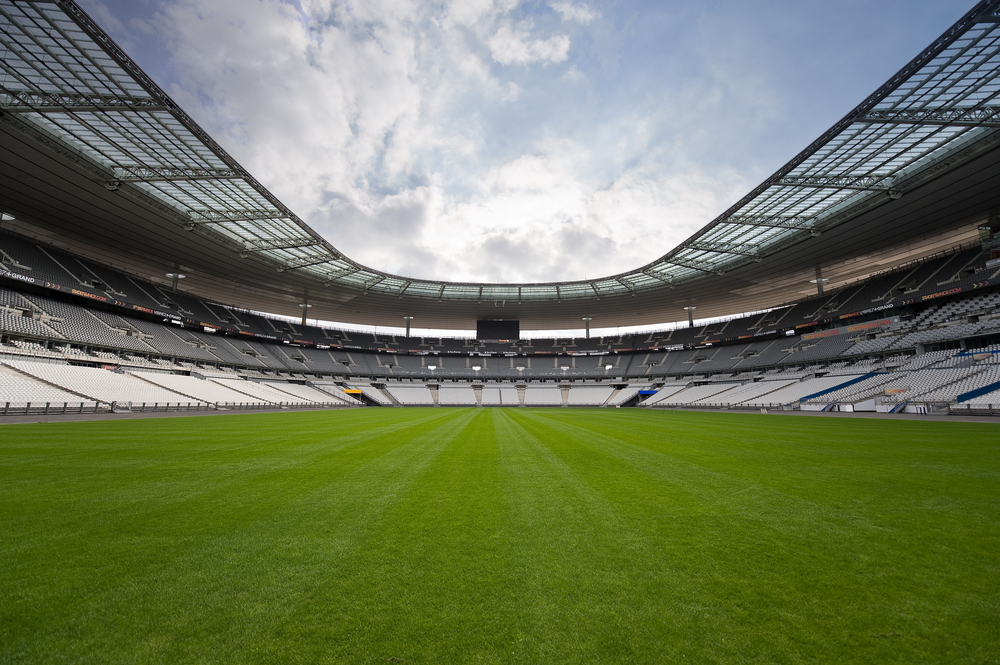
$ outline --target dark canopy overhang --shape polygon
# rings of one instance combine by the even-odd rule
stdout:
[[[4,81],[0,95],[0,209],[16,219],[2,224],[144,277],[161,280],[179,267],[188,277],[183,286],[198,296],[293,317],[305,297],[314,305],[310,317],[349,323],[401,326],[403,316],[414,316],[414,326],[470,329],[477,318],[520,319],[524,329],[580,328],[581,317],[592,317],[594,327],[652,324],[684,318],[683,306],[697,306],[698,317],[720,316],[777,305],[809,292],[818,266],[831,287],[974,238],[975,225],[1000,209],[1000,33],[999,0],[981,2],[871,96],[767,180],[685,242],[652,263],[632,271],[594,280],[532,284],[456,283],[400,277],[363,266],[346,257],[292,213],[207,135],[73,2],[0,2]]]

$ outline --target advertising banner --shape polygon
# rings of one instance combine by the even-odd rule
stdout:
[[[876,320],[812,333],[804,334],[801,337],[802,340],[808,340],[834,336],[859,332],[875,329],[899,322],[900,318],[896,316]]]

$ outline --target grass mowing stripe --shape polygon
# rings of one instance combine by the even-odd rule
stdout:
[[[831,429],[816,418],[779,418],[780,422],[764,426],[757,415],[713,413],[664,413],[665,417],[650,425],[643,437],[631,432],[624,434],[620,423],[595,410],[569,418],[555,410],[537,414],[542,419],[575,428],[573,436],[581,440],[599,439],[670,455],[716,473],[721,473],[813,501],[825,501],[842,495],[846,501],[878,507],[880,514],[895,522],[894,510],[908,510],[908,501],[920,501],[926,509],[951,510],[965,518],[977,515],[988,521],[995,517],[992,502],[1000,471],[992,464],[995,447],[1000,444],[1000,429],[986,423],[903,422],[909,426],[900,432],[896,423],[884,421],[840,421],[837,428],[841,435],[834,441],[824,434]],[[686,432],[681,446],[671,445],[678,430]],[[961,492],[948,492],[948,486],[962,477]],[[902,468],[907,471],[907,483],[901,485],[897,482]],[[759,466],[766,465],[771,472],[760,475]],[[900,492],[912,492],[900,503]],[[697,430],[689,431],[688,424],[697,422]]]
[[[361,529],[370,528],[378,511],[398,493],[400,485],[413,481],[442,437],[441,420],[453,420],[459,413],[435,414],[429,426],[410,421],[410,427],[393,428],[395,436],[363,437],[370,444],[359,458],[356,434],[353,455],[317,464],[315,451],[296,437],[271,452],[271,461],[257,460],[261,472],[248,474],[241,464],[234,472],[218,475],[215,469],[198,465],[193,473],[185,460],[177,480],[182,487],[198,488],[195,501],[186,493],[179,502],[170,500],[156,477],[168,470],[143,466],[155,476],[124,478],[125,482],[156,487],[154,496],[118,505],[119,515],[131,520],[132,532],[120,533],[117,525],[74,513],[78,528],[65,536],[64,523],[55,516],[60,564],[54,570],[42,551],[29,552],[8,574],[26,579],[42,574],[59,588],[49,599],[12,597],[0,616],[14,616],[27,623],[47,617],[50,622],[73,616],[74,608],[61,600],[67,592],[107,611],[125,606],[164,657],[171,659],[192,656],[175,647],[198,647],[198,639],[167,640],[164,633],[203,637],[207,645],[217,641],[241,612],[276,615],[284,611],[284,597],[294,595],[303,560],[322,565]],[[118,653],[116,644],[84,644],[74,639],[65,644],[32,641],[28,661],[47,653],[80,650],[80,655],[97,651],[113,659]],[[335,488],[318,501],[309,487]],[[153,519],[140,511],[147,500],[159,514]],[[123,482],[118,468],[114,476],[102,478],[100,485]],[[305,461],[291,462],[304,449],[309,450]],[[115,579],[117,583],[107,592],[101,583]],[[248,454],[256,456],[257,445],[250,445]],[[74,494],[62,495],[63,501],[74,501]],[[315,523],[302,524],[303,515]],[[296,571],[287,577],[277,571]],[[160,451],[148,451],[155,459]],[[101,621],[98,613],[90,621]]]
[[[5,426],[0,447],[0,663],[137,661],[434,662],[890,661],[985,662],[1000,660],[995,617],[1000,615],[1000,516],[995,426],[602,409],[359,409],[340,412],[249,414],[208,418]]]
[[[123,521],[140,526],[144,530],[161,527],[158,522],[165,521],[190,533],[207,526],[197,511],[190,509],[206,502],[213,507],[215,521],[253,509],[255,513],[282,506],[275,491],[300,495],[309,488],[309,478],[297,476],[299,469],[315,466],[321,458],[336,455],[340,474],[371,456],[384,454],[393,434],[398,436],[397,446],[425,429],[435,429],[437,417],[429,423],[407,422],[366,433],[354,432],[344,436],[329,432],[330,426],[322,426],[288,439],[289,420],[264,418],[281,426],[267,428],[261,420],[254,420],[254,432],[241,447],[235,443],[200,445],[197,452],[181,453],[189,448],[183,430],[172,435],[166,447],[154,450],[134,448],[131,444],[120,450],[115,443],[131,425],[127,423],[105,423],[101,429],[91,466],[48,464],[43,467],[49,482],[43,493],[19,487],[14,473],[4,512],[16,520],[19,514],[25,519],[36,519],[39,506],[48,505],[60,538],[80,538],[79,528],[113,530],[120,536],[130,536]],[[192,430],[194,437],[209,435],[209,440],[222,439],[225,429]],[[67,501],[89,513],[89,520],[81,522],[64,507]],[[282,473],[295,475],[296,481],[287,485],[279,482]],[[38,473],[37,466],[22,463],[20,471]],[[157,435],[141,431],[139,440],[158,439]],[[23,504],[34,505],[36,514],[22,513]],[[45,450],[60,444],[41,437]],[[267,494],[255,493],[254,487],[265,485]],[[351,455],[340,454],[342,448],[355,447]],[[95,482],[100,482],[102,492],[93,493]],[[311,415],[306,422],[325,422]],[[366,445],[367,454],[359,455],[358,448]],[[115,470],[110,483],[106,477],[111,469]]]
[[[512,546],[522,552],[519,559],[526,616],[532,620],[524,627],[517,660],[527,662],[618,662],[637,658],[644,662],[661,662],[669,655],[679,656],[687,650],[682,636],[683,614],[682,601],[667,612],[662,602],[679,596],[670,591],[687,586],[684,573],[659,565],[659,551],[627,528],[614,506],[588,484],[574,468],[552,452],[547,443],[523,427],[523,412],[497,411],[498,428],[502,433],[502,460],[510,515],[506,532]]]
[[[509,619],[503,610],[503,587],[498,587],[496,576],[503,574],[503,545],[497,538],[499,516],[495,500],[497,485],[495,441],[487,412],[471,410],[453,410],[460,430],[441,438],[441,450],[420,471],[418,482],[409,485],[372,526],[361,546],[343,566],[341,586],[329,588],[324,605],[338,608],[335,616],[294,616],[286,630],[309,637],[305,642],[326,645],[325,657],[335,660],[423,662],[453,662],[478,659],[479,655],[492,653]]]
[[[913,505],[906,493],[893,489],[910,478],[898,476],[875,491],[882,499],[872,505],[855,499],[815,477],[809,498],[755,481],[769,477],[758,467],[733,475],[730,456],[716,460],[699,447],[697,465],[677,458],[688,455],[687,444],[661,444],[653,437],[629,443],[587,427],[587,415],[570,418],[551,410],[517,414],[556,452],[586,473],[593,485],[610,495],[617,488],[630,488],[620,500],[634,519],[654,523],[659,508],[684,497],[673,488],[699,488],[699,500],[679,510],[690,531],[701,535],[703,548],[690,542],[679,555],[685,560],[701,548],[707,557],[699,566],[723,572],[717,585],[733,592],[727,603],[719,594],[720,607],[732,606],[735,599],[747,607],[766,605],[785,614],[798,625],[814,625],[819,632],[811,639],[846,660],[861,647],[888,657],[927,658],[933,651],[923,637],[947,624],[951,638],[966,647],[993,624],[998,595],[981,581],[996,576],[996,554],[988,549],[996,540],[996,505],[991,501],[993,521],[979,519],[979,515],[913,513]],[[728,439],[716,438],[715,445],[732,451],[754,433],[742,427]],[[740,598],[742,575],[756,575],[754,597]],[[967,494],[967,481],[949,484],[940,488],[946,493]],[[953,647],[937,653],[934,659],[954,660],[962,651]],[[974,490],[964,501],[988,510]],[[767,624],[767,614],[754,614],[755,631]],[[845,621],[841,615],[844,604],[853,604],[852,621]],[[876,636],[890,633],[899,638],[890,646]],[[740,625],[738,616],[726,618],[728,629]],[[879,477],[865,481],[877,487],[890,479]],[[946,534],[964,543],[961,548],[940,536]],[[766,635],[783,635],[778,622]],[[793,645],[775,645],[777,651],[785,651]],[[712,421],[704,417],[696,421],[702,425]],[[603,421],[606,416],[594,414],[594,420]],[[904,513],[908,519],[900,520],[894,514]],[[596,461],[601,455],[614,458]]]

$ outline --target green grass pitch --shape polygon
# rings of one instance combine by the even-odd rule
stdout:
[[[601,409],[366,409],[356,410],[0,426],[0,663],[268,662],[647,663],[678,662],[982,663],[1000,661],[1000,427],[993,424]]]

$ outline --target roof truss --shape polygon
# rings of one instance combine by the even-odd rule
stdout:
[[[94,93],[64,93],[18,90],[10,90],[0,85],[0,109],[8,112],[21,113],[46,113],[127,111],[142,112],[166,111],[167,107],[158,100],[150,97],[121,97],[114,95]]]

